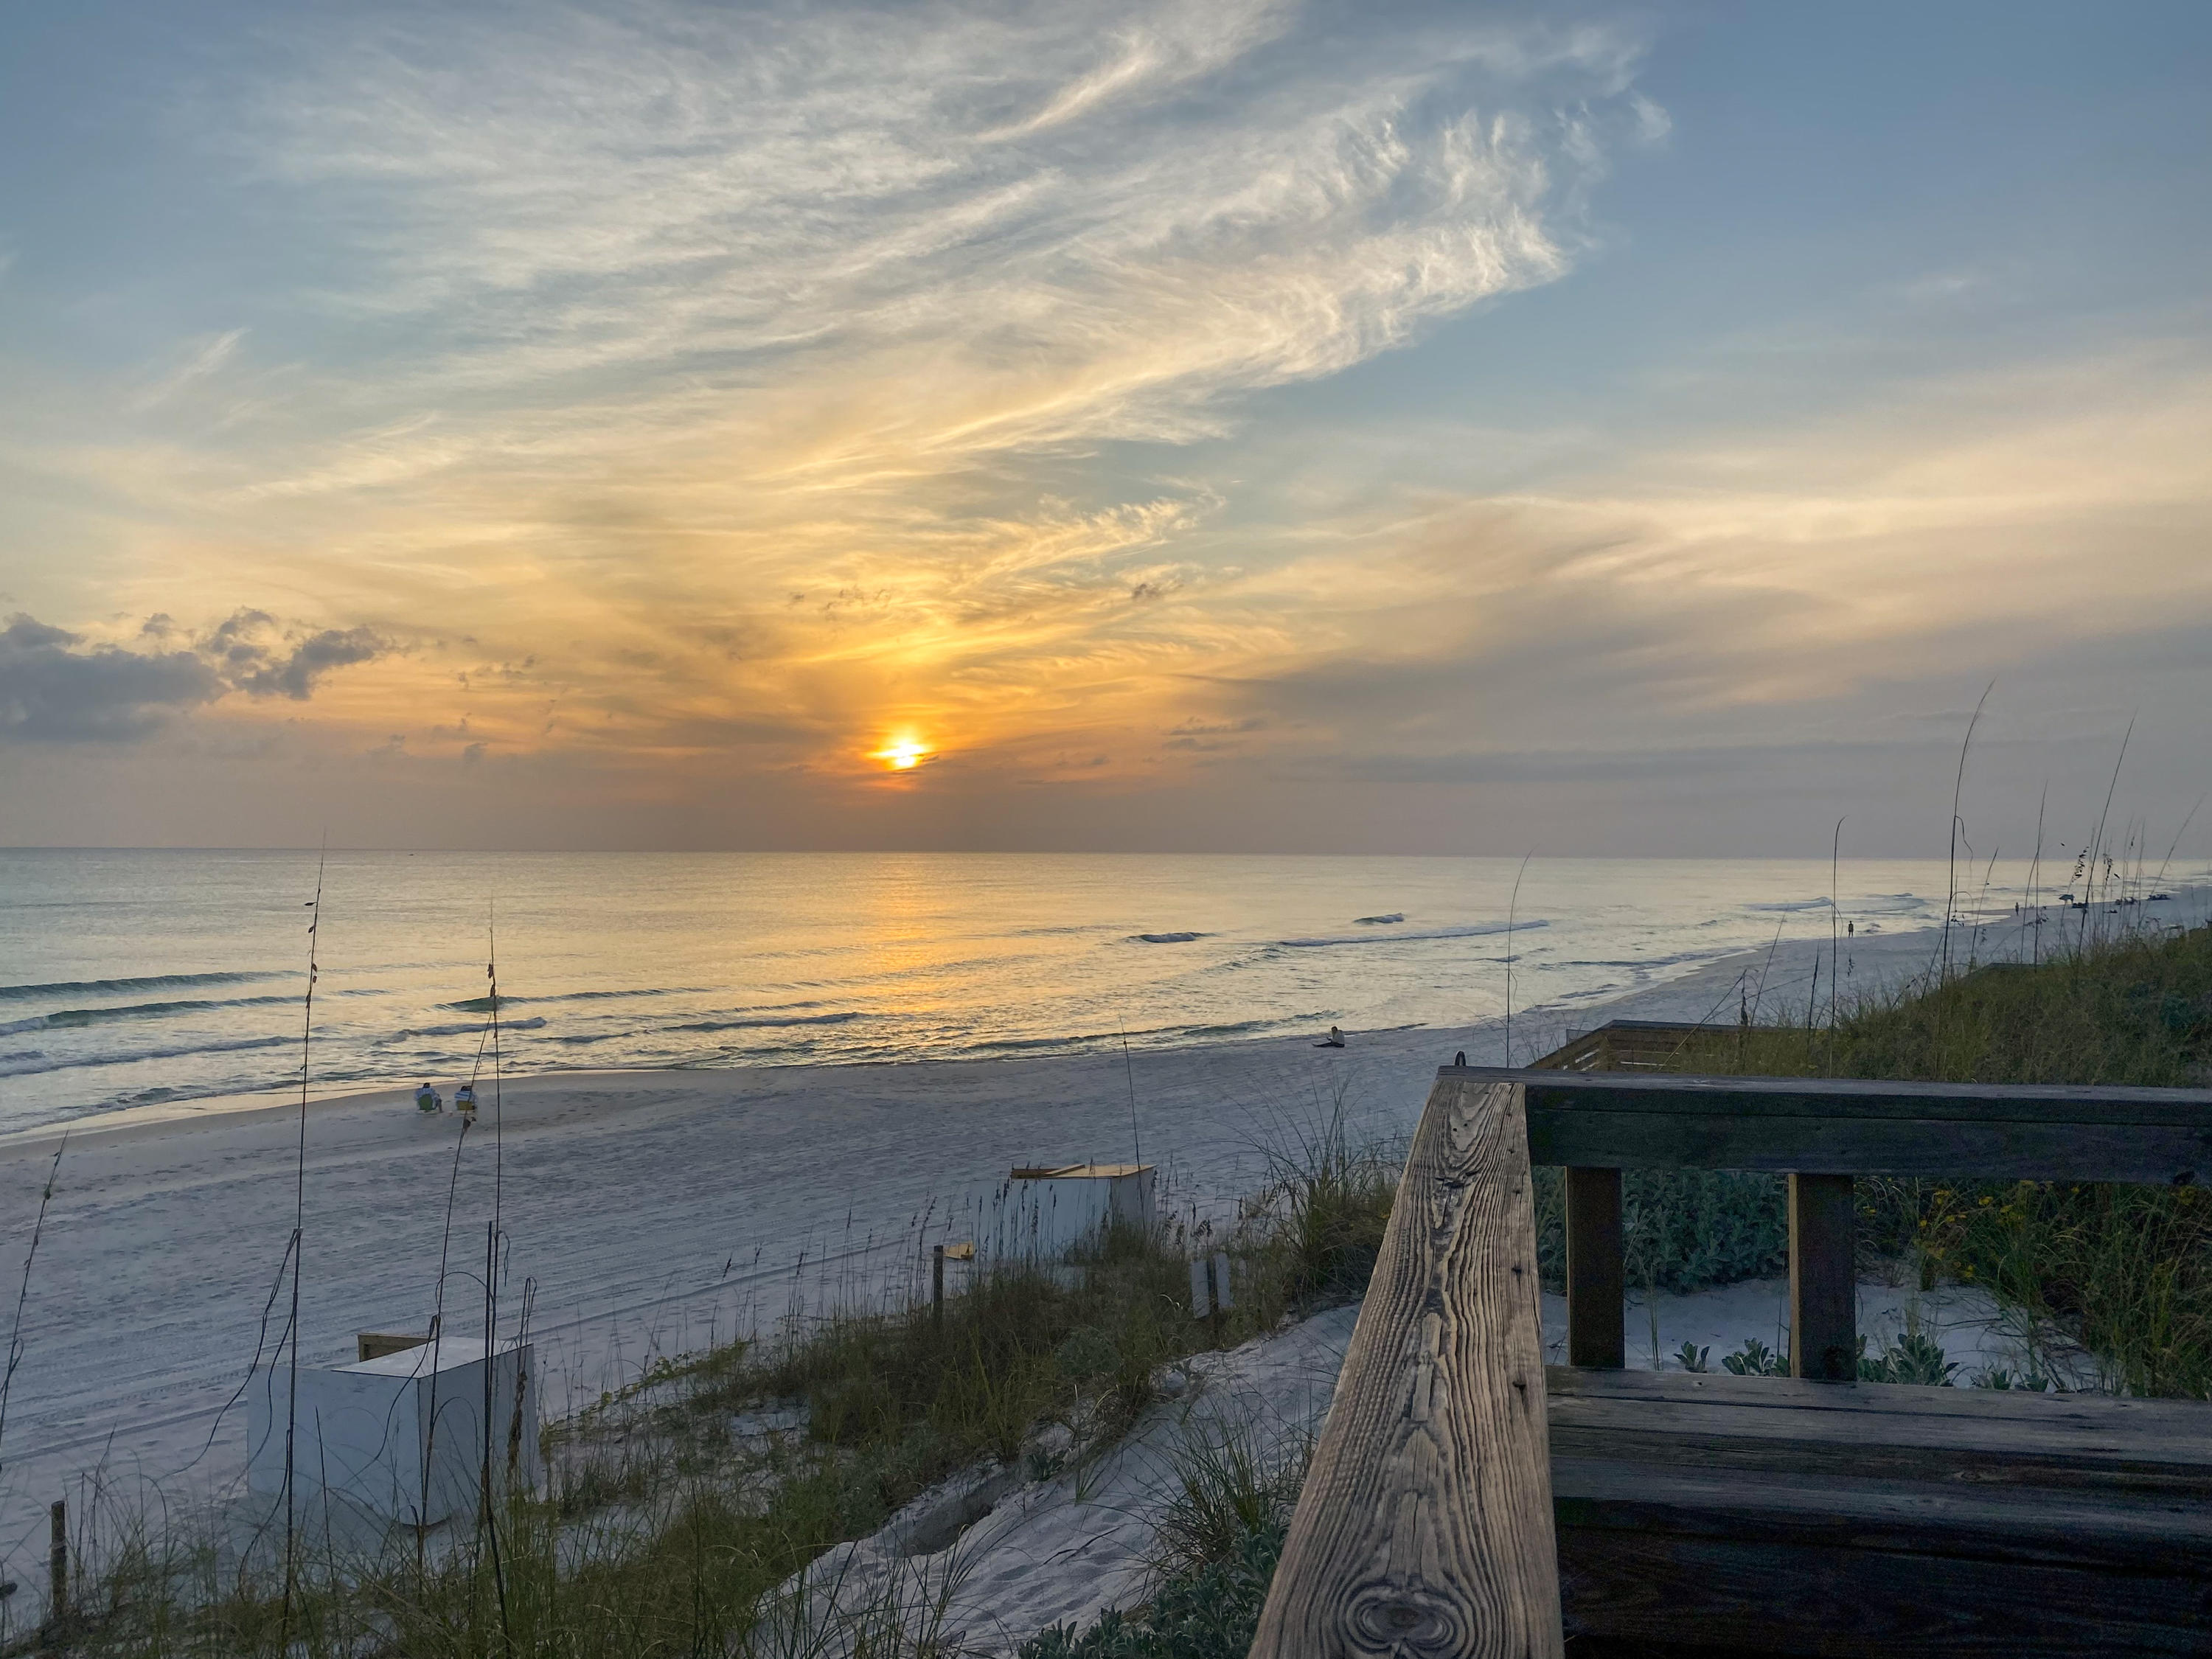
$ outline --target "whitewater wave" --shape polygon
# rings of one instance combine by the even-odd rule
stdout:
[[[376,1038],[377,1046],[385,1046],[420,1038],[474,1035],[485,1029],[481,1022],[408,1029]],[[500,1028],[505,1032],[542,1029],[547,1023],[544,1017],[517,1020],[501,1020]]]
[[[186,1059],[205,1054],[240,1052],[297,1045],[297,1036],[279,1036],[100,1054],[51,1059],[40,1054],[36,1060],[0,1062],[0,1076],[26,1076],[56,1071],[124,1065],[173,1059]]]
[[[857,1011],[845,1011],[828,1014],[779,1018],[757,1018],[690,1023],[660,1028],[664,1031],[703,1032],[842,1024],[865,1018]]]
[[[189,1000],[132,1005],[107,1008],[65,1009],[0,1024],[0,1036],[32,1030],[77,1028],[121,1021],[156,1019],[178,1014],[260,1006],[295,1006],[299,999],[286,994],[230,999]]]
[[[1275,1030],[1304,1028],[1327,1018],[1326,1014],[1308,1014],[1276,1018],[1261,1018],[1228,1023],[1197,1025],[1184,1028],[1182,1035],[1193,1037],[1232,1036]]]
[[[1502,921],[1401,932],[1321,936],[1279,940],[1278,944],[1284,947],[1302,949],[1356,945],[1393,945],[1407,941],[1432,940],[1475,937],[1543,929],[1550,925],[1547,919],[1534,919],[1510,923]]]
[[[673,988],[593,990],[538,996],[501,995],[499,1004],[502,1007],[523,1005],[547,1005],[684,994],[712,994],[711,988]],[[487,996],[434,1005],[444,1012],[489,1012],[491,1006],[490,997]],[[819,1004],[800,1004],[794,1006],[812,1006]]]
[[[1851,909],[1862,914],[1870,911],[1900,915],[1922,910],[1933,911],[1939,908],[1934,901],[1910,892],[1885,895],[1873,895],[1854,902]]]
[[[1844,914],[1856,915],[1872,914],[1903,915],[1922,911],[1940,912],[1940,903],[1909,892],[1869,895],[1837,906]],[[1825,896],[1790,901],[1745,903],[1743,909],[1754,913],[1791,914],[1829,909],[1832,902]]]
[[[115,994],[132,992],[252,982],[298,977],[295,972],[257,971],[169,975],[88,981],[64,981],[0,986],[0,1001],[32,1000],[49,996]]]

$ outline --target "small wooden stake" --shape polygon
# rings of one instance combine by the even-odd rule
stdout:
[[[50,1589],[47,1626],[58,1638],[68,1626],[70,1615],[69,1552],[65,1501],[57,1499],[51,1506]]]

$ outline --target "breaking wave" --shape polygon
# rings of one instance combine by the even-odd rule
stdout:
[[[149,1020],[179,1014],[252,1006],[296,1005],[299,1000],[292,996],[272,995],[221,1000],[191,1000],[131,1005],[107,1008],[65,1009],[0,1024],[0,1036],[32,1030],[67,1029],[131,1020]]]
[[[143,991],[242,983],[297,977],[295,972],[258,971],[168,975],[138,977],[0,986],[0,1000],[26,1000],[46,996],[112,994]]]
[[[1501,921],[1395,933],[1332,935],[1278,940],[1280,946],[1302,949],[1355,945],[1395,945],[1408,941],[1447,939],[1532,931],[1549,927],[1547,920],[1534,919],[1510,923]]]
[[[0,1063],[0,1076],[29,1075],[54,1071],[125,1065],[149,1061],[294,1046],[300,1041],[296,1036],[280,1036],[57,1059],[40,1054],[34,1060]]]

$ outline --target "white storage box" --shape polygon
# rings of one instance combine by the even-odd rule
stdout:
[[[540,1475],[532,1346],[503,1346],[490,1356],[490,1436],[486,1448],[486,1347],[482,1339],[449,1336],[366,1361],[331,1369],[300,1369],[292,1423],[294,1503],[301,1514],[325,1510],[330,1498],[383,1522],[425,1526],[476,1513],[488,1451],[495,1498],[510,1488],[534,1489]],[[283,1502],[290,1373],[279,1365],[249,1390],[248,1488],[256,1499]]]
[[[1060,1261],[1076,1250],[1097,1244],[1109,1226],[1150,1227],[1154,1219],[1154,1165],[1087,1164],[1063,1166],[1018,1166],[1012,1170],[1003,1200],[995,1206],[979,1240],[993,1254],[1041,1260]]]

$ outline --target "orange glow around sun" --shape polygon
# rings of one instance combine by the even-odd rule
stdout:
[[[911,734],[900,734],[888,741],[884,748],[872,753],[871,757],[884,762],[890,769],[900,771],[910,770],[933,751]]]

